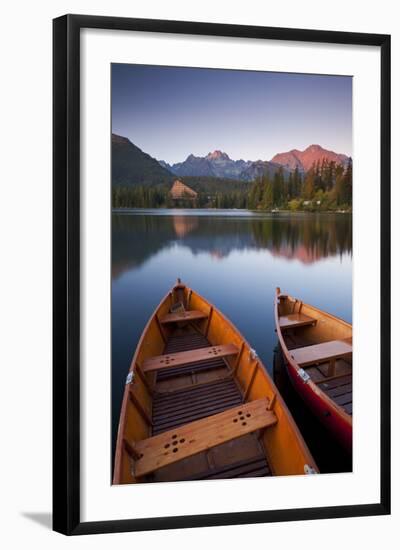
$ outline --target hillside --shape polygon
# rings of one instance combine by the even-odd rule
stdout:
[[[159,164],[157,160],[145,153],[126,138],[112,133],[112,185],[131,186],[143,185],[147,186],[164,184],[165,185],[171,185],[174,179],[173,175]]]

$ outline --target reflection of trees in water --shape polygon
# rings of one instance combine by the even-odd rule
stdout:
[[[168,221],[161,216],[117,214],[112,214],[112,277],[115,278],[128,269],[142,265],[147,260],[154,255],[169,242],[175,238],[175,232],[170,218]]]
[[[112,277],[116,277],[126,270],[142,264],[161,250],[176,243],[188,247],[194,255],[205,251],[215,258],[224,258],[234,250],[257,249],[265,249],[275,256],[280,256],[290,259],[297,259],[305,263],[312,263],[326,257],[352,252],[352,220],[351,215],[322,214],[285,216],[281,215],[265,217],[257,216],[201,216],[134,214],[113,214],[112,236],[113,256]]]
[[[309,215],[311,216],[276,217],[262,221],[253,228],[256,242],[262,248],[268,248],[275,256],[283,256],[289,259],[297,259],[305,263],[311,263],[323,258],[352,252],[352,220],[350,215]]]

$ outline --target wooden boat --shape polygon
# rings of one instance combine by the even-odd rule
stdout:
[[[317,467],[290,413],[258,356],[235,327],[213,306],[197,293],[179,282],[179,278],[177,283],[163,299],[149,321],[140,339],[127,376],[122,405],[117,439],[113,483],[122,484],[139,482],[208,479],[316,473]]]
[[[352,448],[352,325],[338,318],[290,296],[283,294],[277,287],[275,301],[275,319],[276,329],[289,376],[295,389],[318,418],[330,431],[337,440],[350,452]]]

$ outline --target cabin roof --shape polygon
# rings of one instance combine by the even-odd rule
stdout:
[[[197,198],[197,192],[196,192],[188,186],[186,185],[181,181],[177,179],[178,180],[175,180],[170,192],[172,196],[173,199],[190,198],[194,199]]]

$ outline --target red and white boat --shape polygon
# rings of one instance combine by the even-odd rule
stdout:
[[[276,329],[288,374],[294,388],[311,410],[341,444],[351,453],[352,447],[352,325],[336,317],[286,294],[282,294],[277,287],[274,307]]]

